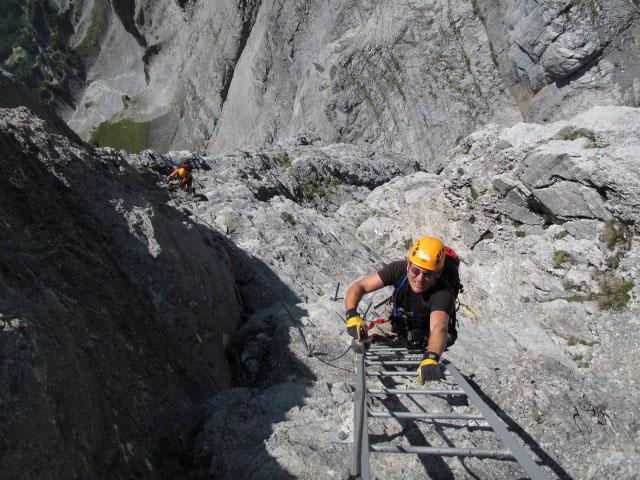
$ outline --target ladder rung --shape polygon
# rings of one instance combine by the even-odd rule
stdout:
[[[372,355],[424,355],[424,353],[422,352],[407,352],[406,350],[402,352],[400,352],[396,350],[369,350],[366,354],[367,356]]]
[[[392,453],[405,453],[429,455],[448,456],[469,456],[482,457],[505,458],[513,458],[513,454],[507,450],[477,449],[479,448],[448,448],[432,447],[410,446],[385,445],[380,444],[369,445],[369,451]]]
[[[390,354],[384,355],[367,355],[366,358],[367,361],[422,361],[424,356],[420,355],[394,355]],[[405,360],[399,360],[403,358]]]
[[[419,365],[423,360],[411,360],[407,361],[401,360],[376,360],[372,361],[366,360],[366,366],[377,365],[386,365],[390,366],[397,365]]]
[[[394,347],[386,345],[372,345],[368,350],[368,351],[377,350],[383,350],[402,351],[408,351],[408,347]]]
[[[384,349],[374,350],[369,349],[365,354],[368,356],[371,355],[424,355],[424,352],[417,351],[397,350]]]
[[[465,390],[457,389],[444,389],[440,390],[418,389],[409,389],[405,388],[401,389],[389,389],[386,388],[382,389],[366,389],[366,392],[370,394],[415,394],[438,395],[466,395]]]
[[[373,372],[367,372],[366,375],[369,376],[418,376],[418,373],[416,371],[406,372],[402,372],[382,371],[377,371]]]
[[[449,419],[480,420],[484,420],[483,416],[479,414],[459,413],[438,413],[416,412],[402,412],[380,411],[369,411],[367,416],[374,418],[403,418],[410,419],[414,418],[435,419]]]

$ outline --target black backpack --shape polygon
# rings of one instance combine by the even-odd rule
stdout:
[[[187,161],[188,162],[184,162],[179,165],[179,168],[185,168],[190,174],[192,170],[192,166],[191,163]]]
[[[456,253],[453,249],[446,247],[445,264],[440,278],[446,281],[450,286],[454,295],[454,306],[452,311],[450,314],[448,330],[454,339],[457,338],[457,326],[458,322],[456,315],[459,305],[458,294],[464,292],[464,288],[460,281],[459,270],[460,260]]]

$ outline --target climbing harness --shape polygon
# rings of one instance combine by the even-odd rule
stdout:
[[[372,346],[363,354],[356,354],[356,381],[354,399],[354,429],[352,433],[334,432],[330,433],[330,440],[335,443],[353,443],[353,461],[348,480],[370,480],[369,452],[380,452],[443,456],[499,458],[516,460],[532,480],[542,480],[547,478],[540,467],[532,459],[526,451],[507,430],[504,424],[495,413],[482,399],[451,362],[445,360],[441,362],[449,377],[457,384],[458,388],[441,388],[437,389],[423,388],[372,388],[367,386],[367,378],[380,379],[396,377],[417,377],[416,370],[402,371],[397,368],[416,368],[422,362],[422,352],[401,347]],[[472,448],[436,447],[415,445],[379,444],[370,442],[368,423],[370,419],[386,419],[398,421],[415,420],[457,420],[487,422],[490,428],[508,448],[507,450]],[[389,397],[410,396],[417,403],[418,397],[426,395],[448,398],[463,396],[481,413],[447,413],[429,412],[423,407],[420,412],[371,410],[367,403],[367,395],[381,395]],[[372,371],[366,367],[375,367],[383,369]]]

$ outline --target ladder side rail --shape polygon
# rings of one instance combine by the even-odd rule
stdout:
[[[510,450],[515,458],[532,480],[547,480],[547,478],[542,470],[533,460],[520,444],[515,440],[495,413],[481,398],[459,372],[452,363],[448,362],[443,364],[459,385],[466,393],[469,399],[484,417],[494,431]]]
[[[364,359],[365,355],[361,353],[356,353],[356,389],[354,397],[354,441],[353,464],[353,469],[356,479],[369,480],[369,447],[367,414],[365,366]]]
[[[411,371],[411,372],[384,371],[376,371],[374,372],[367,372],[366,374],[367,376],[388,377],[398,376],[402,377],[403,376],[410,377],[414,376],[418,376],[417,370],[416,372]]]

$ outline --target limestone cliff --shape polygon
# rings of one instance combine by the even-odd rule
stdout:
[[[0,71],[0,163],[6,175],[1,197],[0,310],[0,463],[7,478],[343,478],[351,460],[348,447],[328,443],[328,432],[352,429],[352,369],[342,301],[348,284],[403,255],[416,236],[438,235],[461,255],[464,293],[461,297],[459,340],[446,354],[482,392],[551,478],[635,478],[640,467],[638,449],[639,250],[637,219],[640,213],[640,78],[637,43],[640,14],[637,0],[491,0],[449,1],[225,0],[215,1],[55,0],[46,6],[62,13],[69,47],[80,60],[65,71],[42,38],[40,69],[68,127],[14,79]],[[371,462],[379,478],[518,478],[522,473],[512,461],[382,457]],[[449,430],[430,422],[409,430],[394,422],[372,426],[373,435],[408,441],[416,434],[436,445],[498,445],[473,421]],[[195,164],[195,198],[167,188],[164,176],[187,158]],[[84,143],[100,123],[93,142],[116,142],[139,154]],[[14,47],[4,66],[25,65],[25,51]],[[468,406],[440,402],[433,408],[466,413]],[[383,290],[365,299],[375,305],[390,293]]]
[[[232,261],[234,248],[217,233],[188,221],[179,210],[163,205],[169,196],[149,180],[149,173],[138,173],[115,152],[96,152],[63,136],[48,134],[44,123],[23,106],[16,109],[0,109],[0,164],[6,175],[1,192],[0,302],[1,412],[2,433],[0,445],[3,478],[127,478],[157,474],[172,465],[186,441],[185,433],[193,428],[192,409],[213,394],[231,385],[231,374],[222,345],[240,323],[243,312]]]
[[[464,139],[444,160],[439,174],[421,172],[413,160],[346,144],[324,144],[311,134],[294,136],[268,148],[246,148],[204,158],[188,152],[128,154],[107,149],[93,149],[46,131],[44,123],[22,108],[0,110],[2,169],[12,173],[1,192],[3,243],[0,265],[2,465],[9,477],[96,478],[342,478],[350,465],[350,449],[328,442],[329,431],[349,431],[353,420],[351,354],[339,357],[349,345],[342,318],[345,286],[391,260],[403,257],[412,239],[422,234],[437,234],[463,258],[459,340],[445,355],[484,393],[551,478],[634,478],[638,465],[637,419],[640,394],[638,387],[638,229],[640,109],[600,106],[570,120],[547,125],[521,123],[511,127],[489,126]],[[522,475],[516,463],[484,459],[372,457],[372,471],[382,478],[512,478]],[[453,430],[426,422],[418,431],[430,444],[500,446],[474,421]],[[200,166],[195,175],[196,197],[167,190],[163,174],[185,158]],[[408,441],[417,433],[395,422],[371,425],[374,436]],[[433,409],[467,413],[469,407],[440,401]],[[377,303],[389,294],[381,290],[362,304]]]
[[[371,145],[382,151],[403,153],[420,162],[424,168],[436,169],[439,159],[462,138],[489,122],[510,126],[521,120],[542,122],[562,120],[596,105],[639,105],[637,43],[640,12],[633,0],[463,1],[432,0],[427,2],[258,0],[205,2],[160,0],[155,2],[82,0],[60,3],[60,8],[72,8],[74,31],[69,44],[83,58],[85,83],[73,92],[75,107],[61,111],[65,119],[85,140],[102,121],[116,138],[132,125],[119,123],[124,119],[137,122],[139,144],[163,151],[185,148],[196,152],[211,154],[246,145],[263,145],[300,130],[312,130],[329,143],[345,142]]]

